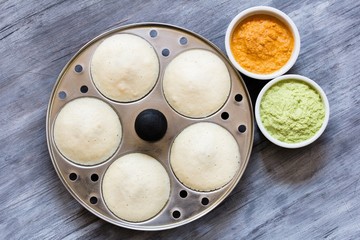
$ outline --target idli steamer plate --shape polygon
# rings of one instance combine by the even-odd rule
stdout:
[[[58,175],[67,189],[84,207],[97,216],[113,224],[130,229],[145,230],[160,230],[172,228],[183,225],[201,217],[219,205],[230,193],[239,181],[248,163],[253,142],[254,121],[250,98],[243,80],[224,55],[216,46],[204,38],[185,29],[170,25],[155,23],[143,23],[123,26],[104,33],[89,42],[77,52],[60,73],[51,95],[47,113],[46,125],[47,141],[51,158]],[[240,151],[240,167],[232,180],[220,189],[209,192],[198,192],[184,186],[176,177],[171,168],[169,158],[171,144],[176,136],[186,127],[197,122],[210,122],[218,124],[228,130],[234,137],[238,144]],[[90,64],[92,55],[99,44],[106,38],[116,33],[127,33],[136,35],[148,41],[153,47],[158,56],[160,68],[159,76],[156,84],[149,94],[140,100],[128,103],[121,103],[108,99],[99,92],[93,83],[90,72]],[[104,201],[101,187],[104,174],[109,165],[121,156],[133,152],[138,152],[147,154],[159,160],[168,172],[171,190],[169,199],[166,205],[155,217],[143,222],[131,222],[120,219],[109,210]],[[166,66],[179,54],[190,49],[204,49],[212,52],[222,59],[228,69],[231,79],[231,89],[229,97],[220,110],[208,117],[195,119],[184,116],[174,111],[165,99],[162,88],[162,80]],[[57,115],[63,106],[70,101],[81,97],[93,97],[108,103],[117,113],[122,124],[123,136],[119,147],[113,156],[101,164],[90,166],[79,165],[68,160],[60,153],[55,144],[53,127]],[[147,142],[138,137],[134,128],[134,122],[139,113],[146,109],[156,109],[160,111],[166,116],[168,124],[167,132],[161,140],[154,142]]]

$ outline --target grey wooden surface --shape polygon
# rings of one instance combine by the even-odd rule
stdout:
[[[359,108],[360,54],[360,2],[350,0],[334,1],[245,1],[240,0],[216,1],[129,1],[102,1],[98,0],[62,1],[44,0],[40,1],[0,0],[0,160],[0,239],[118,239],[123,238],[144,239],[301,239],[360,239],[360,112]],[[224,37],[226,28],[232,17],[242,10],[258,4],[273,6],[287,13],[298,26],[301,37],[302,48],[297,62],[290,72],[304,75],[316,81],[326,92],[330,102],[331,112],[328,128],[319,140],[307,147],[295,150],[288,150],[277,147],[265,139],[256,128],[254,145],[249,164],[243,177],[230,196],[217,208],[202,218],[179,228],[157,232],[134,231],[112,225],[96,217],[82,207],[67,191],[54,171],[47,149],[45,133],[46,110],[52,88],[59,73],[66,63],[83,44],[108,29],[130,23],[149,21],[169,23],[190,29],[209,39],[224,51]],[[253,99],[265,83],[245,78]]]

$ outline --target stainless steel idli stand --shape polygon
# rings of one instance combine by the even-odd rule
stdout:
[[[239,181],[248,163],[253,141],[254,121],[250,98],[244,82],[221,51],[212,43],[200,36],[185,29],[170,25],[155,23],[144,23],[124,26],[109,31],[93,39],[78,51],[61,72],[54,87],[48,107],[46,125],[48,146],[51,158],[59,177],[68,190],[84,207],[97,216],[113,224],[127,228],[141,230],[159,230],[172,228],[183,225],[201,217],[221,203],[230,193]],[[241,157],[240,167],[232,180],[220,189],[208,192],[200,192],[187,188],[177,179],[170,166],[169,157],[171,144],[177,135],[186,127],[196,122],[210,122],[218,124],[228,130],[235,138],[239,146]],[[129,33],[143,38],[153,46],[158,56],[160,67],[160,73],[156,84],[149,94],[137,101],[129,103],[121,103],[108,99],[99,92],[92,81],[90,70],[90,63],[92,55],[99,44],[106,38],[116,33]],[[104,173],[111,163],[126,153],[138,152],[147,154],[159,160],[169,174],[171,187],[170,197],[164,208],[155,217],[143,222],[128,222],[117,217],[107,207],[103,199],[101,186]],[[231,90],[227,100],[219,111],[205,118],[195,119],[184,116],[174,111],[165,99],[162,88],[162,81],[165,68],[176,55],[191,49],[204,49],[212,52],[222,59],[228,69],[231,79]],[[85,166],[74,163],[64,157],[59,151],[54,143],[53,126],[57,115],[63,106],[70,101],[81,97],[93,97],[108,103],[117,113],[120,119],[123,130],[122,140],[115,154],[106,161],[100,164],[92,166]],[[163,113],[167,120],[168,128],[163,138],[154,142],[144,141],[137,134],[134,128],[135,119],[145,109],[156,109]]]

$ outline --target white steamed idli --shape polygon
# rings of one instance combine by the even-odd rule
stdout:
[[[226,101],[229,95],[231,86],[230,76],[227,68],[223,61],[216,55],[209,51],[197,49],[183,52],[172,60],[166,68],[163,81],[164,96],[173,109],[183,115],[194,118],[199,118],[206,117],[214,113],[222,107]]]
[[[73,162],[84,165],[92,165],[100,163],[106,160],[114,154],[120,143],[122,135],[122,127],[117,113],[106,103],[100,100],[93,98],[86,97],[82,98],[79,98],[69,102],[62,108],[55,119],[54,128],[54,140],[57,147],[64,156]]]
[[[159,62],[154,49],[147,41],[140,37],[130,34],[116,34],[107,38],[98,46],[93,55],[90,68],[92,79],[98,90],[105,96],[113,100],[121,102],[129,102],[138,100],[145,96],[154,87],[158,77],[159,71]]]
[[[172,145],[170,155],[170,162],[174,173],[179,180],[186,186],[194,190],[201,191],[210,191],[218,189],[222,187],[232,179],[238,170],[240,165],[240,152],[236,141],[232,135],[224,128],[214,123],[203,122],[191,125],[183,130],[175,139]]]
[[[164,167],[155,159],[147,155],[139,153],[132,153],[121,157],[111,164],[104,175],[102,186],[104,200],[109,209],[117,216],[124,220],[132,222],[139,222],[147,220],[153,217],[161,211],[169,199],[170,191],[170,182],[169,177]]]

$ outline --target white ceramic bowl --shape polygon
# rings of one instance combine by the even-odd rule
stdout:
[[[300,36],[298,30],[296,26],[289,16],[277,9],[271,7],[263,6],[259,6],[255,7],[249,8],[240,13],[232,20],[227,29],[225,39],[225,46],[227,54],[230,60],[235,67],[242,73],[252,78],[263,80],[273,79],[274,78],[284,74],[293,66],[296,61],[300,51]],[[235,59],[230,48],[230,40],[232,36],[234,30],[240,22],[249,17],[253,15],[257,15],[260,14],[264,14],[269,15],[275,17],[284,23],[291,31],[293,35],[294,39],[294,48],[291,56],[287,63],[283,67],[276,71],[272,73],[268,74],[259,74],[251,72],[243,68]]]
[[[328,100],[324,92],[320,86],[312,80],[306,77],[300,75],[288,74],[289,75],[284,75],[274,79],[265,85],[259,94],[256,101],[255,108],[255,116],[258,127],[266,138],[275,144],[282,147],[289,148],[298,148],[303,147],[310,144],[320,137],[320,136],[324,131],[328,123],[330,111],[329,104]],[[320,95],[324,104],[325,112],[325,116],[321,128],[317,131],[315,135],[308,139],[304,141],[297,143],[289,143],[283,142],[273,137],[266,129],[263,124],[261,120],[260,111],[260,106],[263,96],[268,89],[274,85],[281,81],[285,81],[286,80],[293,80],[302,81],[306,83],[315,89]]]

